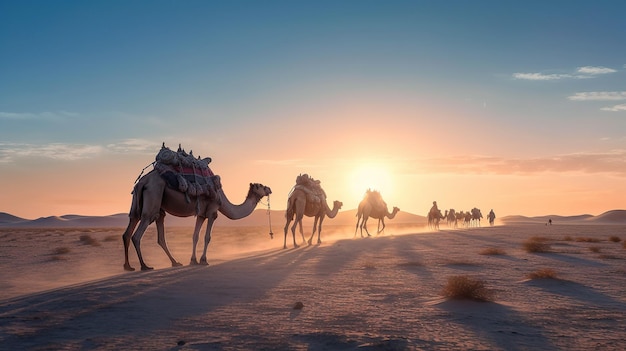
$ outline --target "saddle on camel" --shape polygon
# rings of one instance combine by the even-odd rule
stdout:
[[[211,198],[216,198],[216,192],[221,186],[219,176],[216,176],[209,167],[212,158],[195,158],[191,150],[188,154],[180,145],[176,152],[170,149],[163,144],[161,149],[157,155],[154,164],[154,168],[166,182],[168,187],[181,192],[185,194],[188,203],[190,197],[198,197],[207,196]]]
[[[326,199],[326,195],[325,191],[321,188],[321,182],[311,177],[307,174],[301,174],[296,177],[296,184],[292,191],[296,189],[301,190],[306,193],[307,197],[307,202],[314,203],[325,203]]]

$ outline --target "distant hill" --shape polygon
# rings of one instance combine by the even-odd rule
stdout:
[[[0,212],[0,225],[10,223],[15,223],[23,221],[25,221],[25,219],[3,212]]]
[[[33,228],[66,228],[89,227],[97,228],[108,227],[114,227],[125,228],[128,224],[128,213],[120,213],[107,216],[85,216],[73,214],[68,215],[43,217],[31,220],[18,217],[4,212],[0,212],[0,227]],[[530,217],[517,215],[513,216],[507,216],[497,219],[505,224],[524,223],[546,223],[551,218],[554,224],[562,223],[581,224],[626,224],[626,210],[612,210],[597,216],[587,214],[572,216],[563,216],[555,215]],[[268,216],[268,211],[264,209],[257,209],[250,215],[239,220],[231,220],[222,215],[218,215],[215,226],[233,227],[238,226],[269,226],[270,222],[274,231],[282,230],[285,224],[285,210],[272,210]],[[356,226],[356,208],[339,212],[335,218],[325,218],[324,225]],[[394,219],[386,219],[386,223],[426,225],[426,217],[406,212],[400,211]],[[165,220],[166,226],[191,227],[196,223],[193,217],[182,218],[171,215],[167,215]],[[304,216],[303,225],[309,226],[313,225],[313,218]],[[374,226],[378,223],[370,219],[370,226]]]
[[[626,210],[611,210],[597,216],[595,216],[588,214],[569,216],[552,215],[529,217],[519,215],[502,217],[500,220],[505,223],[547,223],[551,218],[553,224],[564,223],[594,223],[617,224],[626,224]]]
[[[71,215],[43,217],[31,220],[18,217],[5,213],[0,213],[0,227],[22,227],[26,228],[45,227],[55,228],[90,227],[126,227],[128,223],[128,213],[122,213],[105,216],[91,216]],[[231,220],[219,214],[214,226],[269,226],[270,222],[273,228],[283,228],[286,222],[284,210],[272,210],[268,216],[268,211],[264,209],[256,209],[250,216],[237,220]],[[324,225],[356,225],[356,209],[339,212],[335,218],[325,218]],[[387,219],[386,223],[395,223],[426,224],[426,218],[406,212],[399,212],[394,219]],[[178,217],[168,214],[165,220],[166,226],[192,226],[196,223],[193,217]],[[313,218],[304,216],[303,225],[313,225]]]

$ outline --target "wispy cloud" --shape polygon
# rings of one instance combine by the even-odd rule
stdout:
[[[476,174],[519,175],[528,175],[551,172],[556,173],[561,173],[565,172],[594,174],[605,173],[620,175],[626,175],[626,150],[617,150],[604,153],[580,153],[523,159],[519,158],[513,159],[485,156],[465,156],[419,160],[416,164],[420,165],[422,172],[431,173]]]
[[[106,145],[90,144],[54,143],[40,144],[18,143],[0,143],[0,163],[10,163],[27,158],[40,158],[62,161],[73,161],[97,157],[104,154],[138,153],[155,152],[155,143],[139,139],[130,139],[115,143],[111,143]]]
[[[610,107],[605,107],[601,108],[601,110],[606,111],[615,112],[626,111],[626,104],[621,104]]]
[[[617,70],[610,68],[599,66],[585,66],[583,67],[579,67],[577,70],[578,73],[585,74],[596,75],[613,73],[617,72]]]
[[[576,93],[568,97],[569,100],[578,101],[615,101],[626,100],[626,91],[622,92],[584,92]]]
[[[567,79],[584,79],[593,78],[600,75],[614,73],[618,71],[611,68],[599,66],[584,66],[582,67],[578,67],[573,73],[561,74],[548,74],[539,72],[525,73],[514,73],[512,78],[519,80],[542,81],[549,81]]]
[[[25,112],[21,113],[11,112],[4,112],[0,111],[0,120],[40,120],[59,121],[66,120],[70,118],[78,116],[79,114],[72,112],[65,111],[51,112],[43,112],[37,113]]]
[[[554,74],[532,73],[514,73],[513,76],[516,79],[521,80],[544,81],[557,80],[567,78],[571,78],[572,76],[568,74]]]

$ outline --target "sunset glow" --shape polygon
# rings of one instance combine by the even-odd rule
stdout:
[[[319,180],[330,199],[344,202],[343,210],[355,209],[367,189],[379,190],[388,204],[423,216],[435,199],[445,209],[493,208],[497,215],[596,214],[625,207],[626,187],[626,48],[623,35],[626,31],[621,2],[601,2],[569,7],[569,2],[528,3],[395,1],[247,2],[245,7],[232,2],[96,1],[86,4],[12,1],[0,6],[3,53],[0,68],[0,211],[27,218],[69,214],[106,215],[128,211],[135,179],[150,165],[163,142],[175,149],[179,144],[196,155],[212,158],[212,171],[220,175],[225,192],[233,202],[243,201],[251,181],[272,187],[272,209],[283,210],[296,177],[304,172]]]

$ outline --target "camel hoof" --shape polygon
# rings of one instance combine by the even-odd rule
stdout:
[[[199,263],[201,265],[209,266],[207,265],[209,265],[206,258],[201,258],[201,259]]]
[[[198,265],[198,263],[196,259],[194,258],[190,260],[190,265]]]
[[[308,241],[307,242],[309,246],[312,245],[312,241],[310,240]]]
[[[182,264],[178,262],[173,262],[172,265],[172,267],[178,267],[182,266]]]
[[[143,271],[152,270],[153,270],[153,267],[146,266],[142,266],[141,270]]]
[[[318,240],[317,244],[321,244],[323,242],[320,240]]]
[[[124,264],[124,270],[129,271],[135,271],[135,268],[132,267],[128,264]]]
[[[296,244],[294,244],[294,248],[299,248],[300,246]]]

